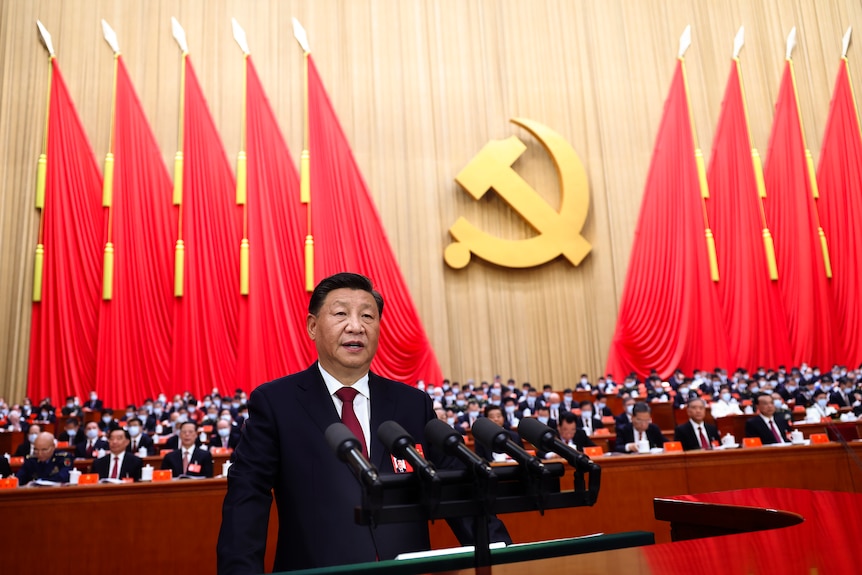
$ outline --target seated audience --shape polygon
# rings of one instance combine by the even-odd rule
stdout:
[[[680,442],[685,451],[701,449],[708,450],[721,441],[717,427],[704,421],[706,412],[705,402],[700,398],[696,397],[689,400],[686,409],[689,421],[677,426],[674,431],[674,441]]]
[[[0,455],[0,478],[6,478],[11,477],[12,474],[11,467],[8,460],[4,456]]]
[[[94,391],[92,391],[89,396],[89,400],[84,404],[83,409],[86,412],[101,412],[103,409],[103,402],[98,397],[97,393]]]
[[[211,454],[207,451],[197,447],[197,431],[195,422],[188,421],[181,424],[179,437],[180,441],[179,447],[165,456],[162,461],[161,469],[170,469],[174,478],[182,476],[213,477],[213,462]]]
[[[638,402],[633,406],[632,421],[624,427],[621,433],[617,435],[616,444],[616,451],[623,453],[634,453],[638,451],[637,442],[645,440],[649,442],[650,449],[662,447],[667,440],[656,425],[652,423],[650,406],[646,403]]]
[[[616,435],[619,435],[626,426],[631,424],[632,418],[633,408],[636,402],[634,398],[628,396],[623,399],[623,411],[615,417],[615,429]]]
[[[517,444],[521,445],[520,437],[516,431],[509,429],[505,426],[505,421],[500,406],[489,404],[484,411],[484,416],[503,428],[509,435],[511,440]],[[505,461],[508,456],[504,453],[492,452],[484,445],[478,441],[475,444],[475,451],[477,455],[489,461]]]
[[[127,429],[130,439],[128,448],[130,453],[137,454],[140,449],[144,447],[147,456],[155,455],[155,448],[153,439],[148,434],[144,432],[142,421],[137,417],[133,417],[127,421]]]
[[[66,396],[66,402],[65,407],[62,408],[61,413],[64,417],[83,417],[83,411],[77,402],[79,400],[74,396]]]
[[[735,398],[733,398],[730,387],[725,385],[720,388],[719,399],[711,404],[711,413],[714,418],[719,418],[731,415],[743,415],[743,412]]]
[[[558,422],[557,433],[562,442],[571,447],[583,452],[585,447],[594,447],[595,443],[588,437],[584,429],[577,426],[577,417],[573,412],[563,411]],[[558,455],[550,453],[544,457],[554,457]]]
[[[116,421],[114,418],[114,411],[110,408],[106,408],[102,413],[101,419],[98,423],[98,426],[101,433],[106,435],[108,430],[113,426],[116,425]]]
[[[593,404],[591,401],[586,400],[579,403],[581,415],[576,418],[576,421],[578,428],[583,430],[587,436],[593,435],[595,430],[605,428],[600,417],[596,417]]]
[[[112,427],[108,433],[109,452],[104,456],[95,460],[92,465],[91,472],[98,474],[100,479],[118,479],[131,478],[136,482],[141,480],[143,460],[127,450],[131,439],[128,431],[119,427]]]
[[[219,419],[216,424],[215,432],[210,436],[209,443],[210,447],[219,447],[235,449],[239,442],[240,436],[240,432],[230,421]]]
[[[94,421],[89,421],[85,427],[85,440],[75,446],[75,456],[78,458],[91,458],[95,457],[99,450],[107,450],[109,446],[108,442],[104,439],[100,437],[100,431],[98,423]]]
[[[780,418],[774,417],[775,411],[774,400],[770,394],[762,393],[755,398],[757,410],[758,414],[745,422],[745,437],[759,437],[763,445],[779,443],[789,443],[789,438],[790,428],[787,422]]]
[[[828,393],[823,389],[819,389],[814,392],[811,406],[806,409],[806,414],[805,421],[808,423],[818,423],[824,420],[830,420],[838,417],[837,410],[832,406],[828,405]]]
[[[20,486],[35,480],[43,480],[61,483],[68,483],[69,473],[73,467],[71,454],[64,451],[55,451],[55,440],[52,434],[47,432],[40,432],[33,443],[33,455],[27,456],[17,474]]]
[[[23,442],[19,445],[14,454],[17,457],[26,457],[34,454],[35,444],[36,439],[42,431],[41,426],[37,424],[33,424],[28,427],[28,435],[25,437]]]
[[[59,435],[58,440],[61,442],[68,442],[71,450],[78,444],[86,439],[86,437],[83,431],[79,426],[79,421],[77,417],[70,417],[66,422],[65,430]]]

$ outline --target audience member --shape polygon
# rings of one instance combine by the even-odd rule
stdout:
[[[537,420],[551,428],[556,430],[558,425],[558,420],[550,418],[550,411],[548,405],[542,404],[537,406],[535,416]]]
[[[129,451],[130,435],[128,431],[119,427],[113,427],[108,432],[109,453],[93,462],[91,472],[98,474],[100,479],[119,479],[130,478],[136,482],[141,480],[143,460]]]
[[[515,397],[509,396],[503,400],[503,415],[505,422],[503,426],[510,429],[516,429],[523,415],[524,414],[517,409],[517,403]]]
[[[703,399],[696,397],[689,400],[686,409],[689,421],[677,426],[674,431],[674,441],[680,442],[685,451],[701,449],[710,450],[721,441],[717,427],[705,422],[706,406]]]
[[[209,443],[210,447],[219,447],[235,449],[240,441],[240,432],[230,421],[219,419],[216,424],[215,432],[210,436]]]
[[[58,440],[61,442],[67,442],[70,446],[70,450],[75,448],[76,445],[86,439],[86,437],[83,431],[79,426],[80,424],[78,418],[73,416],[69,418],[66,422],[65,430],[59,435]]]
[[[563,411],[558,422],[557,433],[561,441],[571,447],[575,448],[579,451],[583,452],[585,447],[594,447],[595,443],[588,437],[584,429],[577,426],[577,417],[573,412]],[[544,457],[554,457],[558,455],[553,453],[547,453]]]
[[[489,404],[485,407],[484,416],[504,429],[509,435],[511,440],[521,446],[521,441],[517,432],[506,427],[504,418],[501,410],[499,406]],[[505,461],[508,457],[505,453],[493,452],[480,442],[477,441],[474,446],[476,454],[489,461]]]
[[[213,477],[213,463],[211,453],[197,446],[198,438],[196,424],[190,420],[181,424],[179,437],[180,443],[178,448],[165,455],[162,461],[161,469],[171,469],[173,477],[186,476]]]
[[[711,404],[711,414],[715,419],[731,415],[744,415],[736,399],[732,395],[730,386],[725,385],[720,388],[719,399]]]
[[[107,432],[112,426],[116,425],[116,421],[114,418],[114,412],[112,408],[107,408],[102,411],[101,419],[98,423],[99,429],[102,434],[107,434]]]
[[[771,395],[764,393],[760,393],[755,399],[758,415],[747,420],[745,424],[745,437],[759,437],[763,445],[789,442],[788,437],[790,430],[788,423],[782,419],[774,417],[775,410],[774,401]]]
[[[62,408],[61,413],[64,417],[83,417],[83,411],[78,404],[78,398],[74,396],[66,396],[66,405]]]
[[[634,398],[628,396],[623,399],[623,411],[615,417],[615,429],[616,435],[619,435],[626,426],[631,424],[632,418],[633,408],[636,402]]]
[[[28,427],[28,433],[23,442],[19,445],[14,454],[17,457],[26,457],[34,454],[35,446],[35,442],[37,438],[42,431],[40,424],[33,424]]]
[[[83,409],[86,412],[99,412],[103,411],[103,403],[98,397],[97,393],[94,391],[92,391],[89,396],[89,400],[84,404]]]
[[[42,480],[60,483],[68,483],[69,473],[73,467],[71,455],[64,451],[55,451],[55,440],[52,434],[48,432],[40,432],[33,443],[34,448],[33,455],[27,456],[17,474],[20,486],[36,480]]]
[[[478,401],[474,399],[470,399],[467,404],[467,409],[458,419],[456,427],[462,434],[466,434],[471,428],[476,419],[482,416],[479,407]]]
[[[818,423],[824,420],[830,420],[838,417],[837,410],[832,406],[828,404],[828,396],[827,391],[821,388],[815,391],[812,398],[812,405],[806,409],[806,415],[805,420],[809,423]]]
[[[7,419],[6,432],[24,432],[24,425],[21,418],[21,412],[16,409],[11,409],[8,414]]]
[[[128,447],[130,453],[137,454],[140,449],[144,447],[147,456],[155,455],[155,448],[153,439],[148,434],[144,432],[142,421],[137,417],[133,417],[127,421],[127,429],[130,441]]]
[[[599,417],[595,417],[593,409],[593,402],[586,400],[580,402],[580,416],[576,418],[577,425],[579,429],[583,429],[587,436],[593,435],[596,429],[602,429],[604,425]]]
[[[617,437],[616,444],[616,451],[623,453],[631,453],[639,451],[637,442],[648,441],[650,449],[662,447],[667,440],[656,425],[652,423],[650,406],[646,403],[638,402],[633,407],[631,423],[626,425]]]
[[[101,450],[105,450],[109,448],[108,442],[104,439],[100,437],[100,431],[98,423],[94,421],[90,421],[85,426],[85,440],[76,445],[75,452],[76,457],[81,458],[93,458]]]

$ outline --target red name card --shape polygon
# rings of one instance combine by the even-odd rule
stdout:
[[[747,448],[754,447],[762,447],[762,440],[758,437],[747,437],[743,439],[743,447]]]
[[[584,452],[587,456],[592,457],[601,457],[604,453],[602,447],[598,446],[592,447],[585,447]]]
[[[664,443],[663,448],[666,453],[677,452],[682,452],[683,450],[681,442],[673,441],[669,441]]]
[[[169,470],[154,470],[152,479],[155,483],[155,481],[170,481],[172,478],[172,472]]]
[[[823,433],[816,433],[809,436],[810,444],[819,444],[830,443],[827,434]]]
[[[86,473],[88,474],[83,474],[79,477],[78,484],[80,485],[93,484],[97,484],[99,480],[99,475],[96,473]]]

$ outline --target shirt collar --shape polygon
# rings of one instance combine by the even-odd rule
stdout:
[[[330,396],[332,396],[340,389],[345,386],[323,368],[318,361],[318,367],[325,383]],[[369,374],[367,373],[349,387],[354,388],[357,392],[367,399],[370,399],[369,378]]]

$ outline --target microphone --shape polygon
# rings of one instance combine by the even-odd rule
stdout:
[[[486,460],[476,454],[464,445],[462,436],[445,422],[435,418],[428,421],[424,430],[425,436],[430,444],[438,447],[446,454],[457,458],[471,468],[475,474],[489,479],[495,477],[495,473]]]
[[[545,467],[538,458],[528,453],[513,441],[507,431],[487,418],[479,418],[473,424],[472,431],[475,438],[492,451],[505,453],[534,474],[541,475],[545,473]]]
[[[330,447],[340,460],[348,464],[360,480],[369,487],[380,485],[378,471],[363,454],[361,444],[347,426],[339,421],[330,425],[325,432],[325,439]]]
[[[415,440],[404,428],[394,421],[389,420],[382,423],[377,430],[377,434],[381,441],[397,458],[407,460],[423,479],[434,482],[440,481],[435,467],[422,456],[415,448]]]
[[[536,419],[524,418],[519,422],[518,432],[541,452],[553,452],[563,457],[571,465],[576,468],[587,472],[591,470],[592,461],[587,457],[560,440],[551,428]]]

